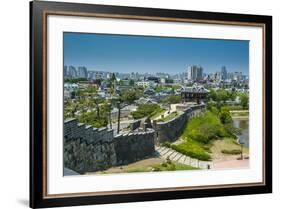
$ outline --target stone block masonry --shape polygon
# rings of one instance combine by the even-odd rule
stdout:
[[[64,122],[64,166],[82,174],[86,172],[92,172],[109,168],[113,166],[127,164],[153,155],[155,151],[154,148],[154,130],[147,130],[146,132],[142,132],[126,134],[121,134],[114,137],[112,130],[105,128],[96,129],[91,126],[79,123],[76,119],[69,119]]]
[[[131,162],[132,162],[143,159],[147,156],[152,156],[155,151],[154,146],[154,137],[155,131],[152,129],[147,129],[147,131],[145,132],[139,132],[120,135],[117,135],[114,139],[114,145],[116,153],[117,163],[118,165],[127,164]]]
[[[199,114],[201,114],[201,112],[205,110],[205,106],[206,105],[202,104],[201,105],[197,105],[184,109],[182,113],[181,113],[176,117],[166,122],[159,122],[153,121],[153,129],[155,130],[157,138],[156,139],[156,144],[159,144],[164,142],[167,141],[173,142],[178,139],[178,138],[182,133],[189,119],[190,118],[195,116]]]
[[[154,156],[155,152],[155,144],[159,144],[168,141],[175,141],[180,135],[184,129],[189,119],[194,116],[201,113],[205,109],[205,105],[196,105],[183,110],[183,112],[175,118],[166,122],[153,122],[152,128],[147,127],[142,131],[134,132],[125,134],[121,134],[114,136],[113,130],[105,128],[107,127],[98,129],[91,126],[79,123],[76,119],[69,119],[64,122],[64,167],[68,168],[81,174],[88,172],[93,172],[103,170],[115,166],[128,164],[149,157]],[[134,130],[140,126],[140,121],[136,121],[131,127],[131,130]]]

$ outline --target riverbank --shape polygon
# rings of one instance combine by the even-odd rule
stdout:
[[[238,136],[237,134],[238,139],[225,139],[221,141],[216,141],[213,146],[211,150],[212,150],[212,156],[214,164],[214,169],[221,169],[240,168],[244,168],[249,167],[249,119],[248,110],[241,110],[237,111],[233,111],[232,113],[233,125],[240,130],[240,134]],[[242,151],[243,157],[243,159],[241,159],[241,154],[232,154],[234,155],[226,154],[222,153],[222,149],[235,150],[240,150]],[[233,112],[237,113],[235,114],[237,115],[233,116]],[[241,146],[242,146],[242,150],[241,150]]]
[[[230,112],[232,119],[248,119],[249,117],[249,110],[231,110]]]

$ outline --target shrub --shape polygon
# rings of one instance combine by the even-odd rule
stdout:
[[[172,143],[171,148],[183,154],[200,160],[207,161],[211,160],[211,156],[195,141],[191,139],[188,139],[187,141],[183,143],[178,145],[173,144]]]
[[[91,112],[82,113],[78,118],[78,121],[81,123],[85,123],[93,126],[94,127],[98,128],[107,126],[108,122],[108,118],[106,114],[107,113],[102,112],[100,113],[100,117],[97,116],[97,112],[95,111]]]
[[[167,97],[161,101],[162,103],[169,104],[174,104],[182,102],[181,101],[181,97],[176,95],[171,95]]]
[[[243,108],[244,109],[248,109],[249,107],[249,95],[246,93],[241,93],[239,96],[240,100],[240,104]]]
[[[172,147],[171,146],[171,142],[167,141],[166,141],[162,143],[162,145],[168,148]]]
[[[156,114],[160,111],[162,110],[160,106],[156,104],[144,104],[140,105],[136,111],[132,112],[132,115],[134,119],[138,119],[146,117],[150,117]]]
[[[215,139],[219,137],[223,137],[227,135],[223,125],[219,119],[214,113],[210,112],[206,112],[204,115],[197,117],[193,118],[188,122],[187,126],[184,131],[183,136],[183,138],[188,138],[188,137],[192,139],[205,144],[209,142],[210,140]]]
[[[229,154],[234,155],[241,154],[241,150],[236,149],[230,150],[226,150],[224,149],[220,151],[224,154]]]
[[[197,168],[187,165],[173,162],[171,161],[168,161],[164,162],[160,164],[154,165],[153,167],[153,171],[167,171],[184,170],[192,170],[197,169]]]
[[[232,118],[229,110],[225,108],[221,108],[221,110],[219,114],[219,118],[220,120],[223,124],[232,123]]]

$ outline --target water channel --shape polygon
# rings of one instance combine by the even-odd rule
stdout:
[[[247,118],[233,118],[233,122],[235,127],[239,128],[241,130],[241,134],[238,135],[239,139],[239,143],[243,143],[245,147],[249,147],[249,119]]]

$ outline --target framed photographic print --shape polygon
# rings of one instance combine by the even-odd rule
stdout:
[[[30,208],[145,201],[247,194],[271,193],[272,187],[272,16],[266,16],[144,8],[36,1],[30,3],[30,165]]]

